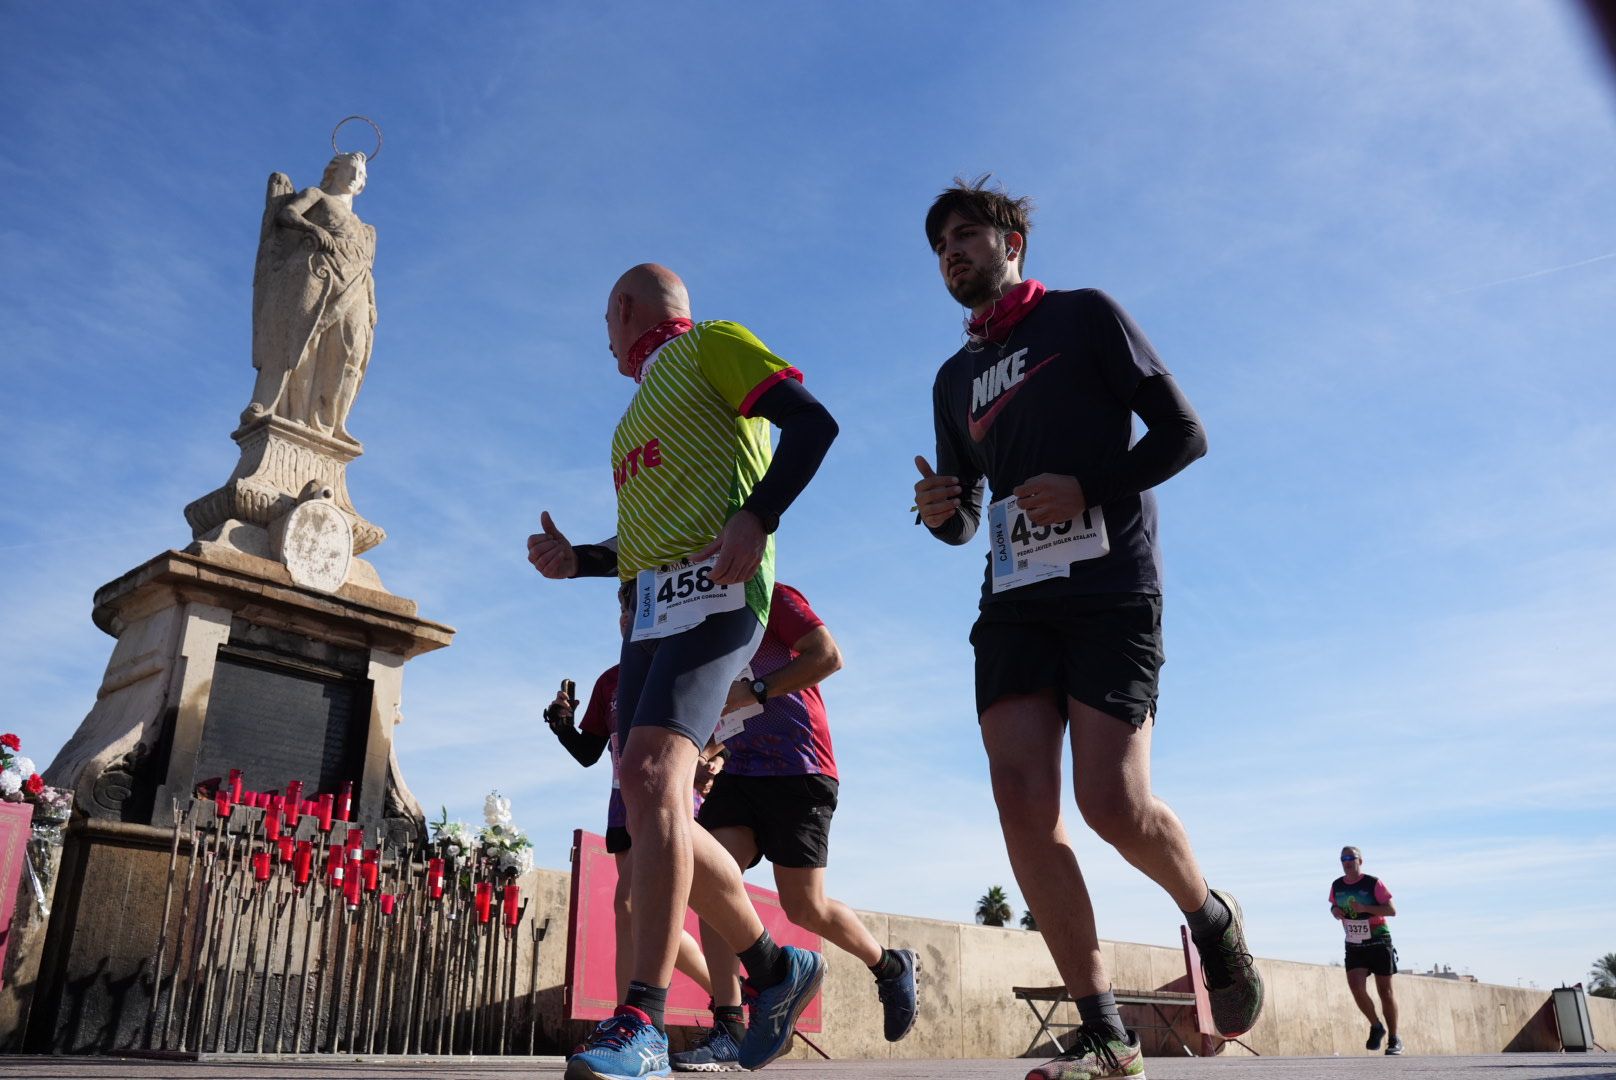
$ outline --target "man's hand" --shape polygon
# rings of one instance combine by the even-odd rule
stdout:
[[[725,759],[722,755],[715,755],[711,758],[698,756],[695,773],[694,790],[704,797],[710,793],[717,775],[723,771]]]
[[[565,579],[574,577],[578,569],[578,559],[573,547],[556,526],[547,511],[541,513],[541,533],[530,535],[527,542],[529,562],[544,576],[551,579]]]
[[[708,546],[691,557],[692,562],[698,563],[717,555],[717,561],[711,574],[711,580],[720,585],[738,584],[749,580],[759,569],[768,538],[758,518],[748,510],[737,510],[728,520],[717,538]]]
[[[1083,513],[1087,505],[1081,485],[1075,477],[1050,473],[1043,473],[1028,479],[1013,490],[1020,508],[1026,512],[1029,522],[1036,526],[1053,525],[1074,519]]]
[[[553,731],[558,731],[562,728],[571,728],[573,723],[574,703],[563,691],[558,691],[555,699],[544,711],[544,718]]]
[[[957,512],[962,489],[957,477],[936,474],[924,456],[916,456],[914,460],[922,478],[914,485],[916,506],[925,525],[929,528],[938,528]]]
[[[1349,916],[1338,906],[1332,904],[1331,911],[1332,915],[1339,920],[1344,920]]]

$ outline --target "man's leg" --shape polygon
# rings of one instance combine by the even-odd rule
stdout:
[[[716,1006],[723,1007],[741,1006],[740,968],[735,950],[703,919],[701,929],[702,946],[712,983],[712,995]],[[733,859],[738,869],[751,864],[757,857],[757,842],[752,830],[738,826],[726,826],[711,830],[711,834]]]
[[[1075,788],[1078,807],[1091,830],[1114,847],[1131,864],[1164,888],[1182,911],[1196,911],[1208,898],[1208,888],[1197,864],[1184,827],[1170,808],[1152,794],[1150,778],[1151,721],[1137,727],[1068,697]]]
[[[631,899],[632,875],[632,850],[616,853],[615,858],[618,874],[614,897],[615,933],[615,968],[617,1000],[622,1001],[627,997],[633,958],[632,908]]]
[[[1347,977],[1352,995],[1361,1012],[1370,1022],[1372,1026],[1381,1024],[1373,1001],[1367,990],[1367,982],[1370,972],[1366,969],[1358,968],[1347,971]]]
[[[853,912],[843,903],[827,896],[824,889],[825,868],[821,867],[800,868],[776,866],[774,874],[784,913],[792,923],[822,936],[871,967],[880,962],[885,954],[883,949]]]
[[[981,716],[981,731],[989,762],[992,787],[1013,873],[1069,993],[1076,999],[1108,991],[1111,985],[1100,953],[1092,906],[1061,816],[1063,722],[1051,693],[1003,697],[989,707]]]
[[[1377,991],[1385,1018],[1385,1023],[1389,1036],[1394,1039],[1398,1037],[1398,1012],[1393,989],[1393,976],[1376,974],[1375,979]],[[1364,996],[1367,1001],[1368,996],[1366,992]]]

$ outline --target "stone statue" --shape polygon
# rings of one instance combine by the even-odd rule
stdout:
[[[346,419],[362,382],[371,355],[376,317],[373,271],[376,231],[353,212],[353,198],[366,187],[366,156],[363,152],[339,153],[327,165],[320,186],[296,193],[286,173],[270,175],[254,277],[252,365],[259,370],[251,402],[241,417],[244,425],[264,416],[276,416],[346,442],[356,442],[346,429]]]

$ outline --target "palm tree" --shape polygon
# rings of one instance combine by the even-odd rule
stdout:
[[[1590,992],[1595,996],[1610,998],[1616,998],[1616,953],[1608,953],[1595,960],[1589,974],[1592,985]]]
[[[976,911],[976,921],[984,926],[1004,927],[1012,915],[1012,910],[1007,896],[1002,887],[996,885],[991,887],[978,901]]]
[[[1032,912],[1029,909],[1025,911],[1020,920],[1020,925],[1027,930],[1037,932],[1038,928],[1036,920]]]

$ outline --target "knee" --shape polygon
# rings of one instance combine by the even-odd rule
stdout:
[[[1144,834],[1147,825],[1145,807],[1121,794],[1104,795],[1086,794],[1080,791],[1078,803],[1085,824],[1100,838],[1115,847],[1125,847],[1139,839]]]
[[[1052,783],[1044,772],[1021,769],[1007,765],[995,765],[991,771],[992,788],[1001,824],[1006,831],[1049,831],[1055,827],[1060,817],[1060,788],[1058,782]]]
[[[678,788],[672,781],[672,774],[663,761],[653,757],[642,756],[631,759],[625,757],[620,766],[620,789],[626,810],[635,814],[676,802]]]
[[[810,895],[782,893],[780,897],[782,908],[788,920],[799,927],[817,932],[821,930],[827,920],[828,910],[824,898]]]

